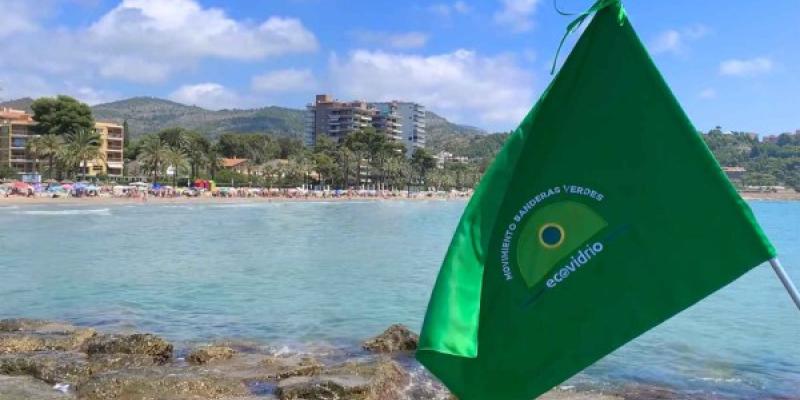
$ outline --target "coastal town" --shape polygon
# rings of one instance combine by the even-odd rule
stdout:
[[[468,171],[469,159],[446,151],[431,154],[425,150],[425,108],[417,103],[394,101],[390,102],[338,101],[327,95],[319,95],[307,107],[303,140],[257,135],[223,134],[216,143],[197,133],[181,128],[167,128],[157,133],[131,140],[126,119],[120,123],[94,120],[87,106],[67,96],[41,99],[31,105],[33,112],[5,107],[0,110],[0,167],[3,171],[0,197],[49,198],[120,198],[141,200],[170,198],[439,198],[468,197],[480,171]],[[54,124],[51,117],[57,112],[73,115]],[[457,171],[455,179],[443,179],[443,171]]]
[[[70,97],[43,98],[30,103],[28,109],[0,108],[0,198],[27,201],[38,199],[121,199],[143,201],[147,199],[235,199],[463,198],[469,196],[501,142],[481,153],[469,148],[467,153],[486,154],[475,158],[455,153],[464,146],[428,146],[427,113],[424,105],[406,101],[372,102],[359,100],[341,101],[328,94],[319,94],[305,108],[302,134],[295,138],[270,134],[224,132],[213,138],[194,130],[173,126],[151,133],[130,134],[129,120],[96,120],[88,106]],[[739,155],[731,153],[731,148],[751,148],[751,154],[791,161],[793,145],[800,133],[760,137],[751,133],[725,132],[718,128],[703,135],[711,150],[715,151],[724,172],[746,199],[794,199],[800,197],[791,185],[798,179],[790,162],[787,172],[766,173],[763,162],[751,163],[755,170]]]

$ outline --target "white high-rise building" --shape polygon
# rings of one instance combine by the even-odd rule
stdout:
[[[426,115],[424,106],[417,103],[409,102],[393,101],[391,102],[385,102],[371,103],[371,106],[377,110],[380,114],[392,113],[398,116],[397,121],[399,124],[399,135],[406,148],[406,155],[410,158],[416,148],[425,148],[425,139]]]

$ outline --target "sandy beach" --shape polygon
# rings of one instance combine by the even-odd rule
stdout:
[[[341,196],[337,197],[305,196],[285,196],[263,197],[258,196],[246,197],[214,197],[210,196],[188,197],[164,197],[150,196],[145,200],[139,198],[106,196],[84,197],[70,197],[54,198],[37,196],[33,197],[16,196],[0,197],[0,206],[25,205],[103,205],[126,204],[226,204],[249,203],[290,202],[324,201],[329,202],[404,200],[464,200],[470,198],[466,196],[459,196],[418,193],[409,197],[404,194],[396,196]],[[743,199],[755,201],[800,201],[800,193],[792,191],[782,192],[739,192]]]

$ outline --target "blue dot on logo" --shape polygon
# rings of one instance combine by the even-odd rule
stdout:
[[[549,247],[553,247],[558,245],[562,242],[563,236],[563,230],[559,226],[553,225],[549,225],[544,227],[541,231],[540,235],[540,239],[542,243]]]

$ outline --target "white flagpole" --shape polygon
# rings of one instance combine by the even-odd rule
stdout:
[[[785,288],[799,310],[800,308],[800,293],[782,266],[780,262],[777,258],[773,258],[769,260],[769,261],[775,272],[778,276]]]

